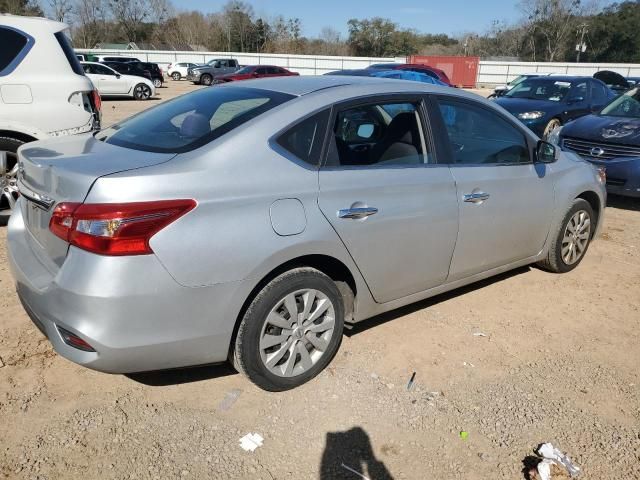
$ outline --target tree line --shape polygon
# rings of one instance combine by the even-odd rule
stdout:
[[[523,0],[517,5],[521,14],[519,21],[510,23],[494,21],[485,32],[466,32],[455,35],[423,33],[413,29],[403,28],[391,20],[380,17],[348,20],[346,36],[333,27],[324,27],[315,39],[304,35],[300,18],[277,15],[267,18],[257,16],[250,4],[239,0],[230,0],[218,12],[178,11],[169,0],[39,0],[0,0],[0,12],[28,15],[45,15],[70,24],[74,45],[79,48],[93,48],[99,43],[148,43],[156,45],[199,46],[210,51],[219,51],[371,56],[380,57],[405,56],[414,54],[433,55],[475,55],[483,58],[504,57],[530,61],[573,61],[577,59],[576,45],[584,43],[585,51],[580,53],[580,61],[601,62],[640,62],[640,0],[630,0],[600,8],[586,0]]]

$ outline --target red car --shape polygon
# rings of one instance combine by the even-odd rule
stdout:
[[[382,63],[380,64],[374,64],[369,66],[368,69],[389,70],[408,70],[423,73],[437,79],[450,86],[454,86],[444,71],[438,68],[420,64],[383,63]]]
[[[246,80],[256,78],[266,78],[284,76],[298,76],[299,73],[290,71],[282,67],[267,65],[254,65],[252,66],[246,66],[232,73],[216,76],[214,79],[214,83],[221,83],[233,81]]]

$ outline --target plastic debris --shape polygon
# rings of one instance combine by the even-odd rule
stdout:
[[[466,431],[460,431],[459,435],[462,440],[467,440],[469,433]]]
[[[369,478],[360,473],[354,469],[342,463],[341,466],[345,469],[356,475],[365,480],[370,480]]]
[[[475,337],[487,337],[487,334],[486,334],[482,332],[474,332],[473,335]]]
[[[551,465],[558,464],[564,467],[572,478],[580,474],[580,468],[572,462],[570,458],[550,443],[543,443],[537,448],[536,452],[542,459],[537,468],[540,480],[551,480]]]
[[[225,396],[218,406],[218,411],[224,412],[230,410],[232,406],[233,406],[240,396],[243,390],[237,389],[231,389]]]
[[[249,433],[243,437],[239,440],[241,448],[242,448],[246,451],[254,452],[258,447],[262,446],[264,440],[262,436],[256,433]]]
[[[415,378],[416,376],[416,372],[414,371],[411,376],[409,381],[407,385],[407,390],[411,390],[412,386],[413,388]]]

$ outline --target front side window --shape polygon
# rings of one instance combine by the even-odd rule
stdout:
[[[0,76],[8,75],[13,71],[28,52],[33,44],[33,39],[27,35],[10,27],[0,26],[0,52]]]
[[[439,99],[440,110],[448,135],[453,155],[453,163],[465,165],[490,164],[521,164],[530,162],[529,151],[525,136],[514,126],[504,119],[498,114],[484,108],[453,100]]]
[[[593,102],[597,105],[602,105],[608,102],[608,98],[605,86],[597,82],[592,82],[592,92]]]
[[[204,89],[171,100],[152,108],[98,133],[96,138],[107,143],[142,151],[173,153],[179,153],[192,150],[208,143],[250,120],[295,97],[282,93],[251,88],[235,87],[234,88]]]
[[[573,85],[570,92],[568,99],[570,101],[578,102],[583,101],[588,99],[588,85],[586,81],[580,82]]]
[[[319,160],[320,152],[329,117],[329,110],[324,111],[313,115],[290,128],[277,139],[278,144],[304,162],[315,167],[319,164]]]
[[[103,75],[111,75],[111,76],[115,75],[115,74],[114,70],[103,65],[95,64],[91,65],[92,69],[91,73]]]
[[[339,111],[336,117],[330,141],[326,166],[354,166],[365,167],[370,166],[417,165],[430,163],[430,155],[425,143],[425,138],[419,113],[419,104],[386,102],[361,105]]]

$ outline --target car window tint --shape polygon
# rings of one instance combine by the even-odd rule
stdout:
[[[243,87],[233,88],[213,88],[199,90],[163,103],[100,132],[95,137],[107,143],[138,150],[154,152],[179,153],[192,150],[212,141],[237,127],[294,97],[283,93]]]
[[[259,68],[258,67],[255,71],[255,73],[260,74],[264,74],[268,73],[268,72],[267,68],[263,67]]]
[[[569,100],[575,99],[579,99],[588,100],[588,85],[586,81],[577,83],[572,86],[569,97]]]
[[[28,41],[27,37],[19,32],[10,28],[4,27],[0,27],[0,45],[3,45],[0,49],[0,75],[11,73],[9,71],[3,72],[6,70],[13,70],[12,66],[15,68],[16,65],[11,65],[16,61],[27,45]]]
[[[592,82],[592,99],[594,104],[599,105],[603,105],[608,102],[608,97],[606,91],[606,87],[598,82]]]
[[[514,164],[530,162],[528,145],[522,132],[499,115],[485,108],[446,99],[439,99],[440,110],[448,135],[451,145],[454,163],[471,165],[476,164]]]
[[[102,65],[97,65],[95,64],[91,67],[93,67],[93,73],[104,75],[114,75],[114,73],[111,69],[107,67]]]
[[[378,103],[358,106],[339,111],[336,117],[330,141],[327,159],[327,166],[349,166],[416,165],[430,163],[429,151],[425,152],[425,142],[417,104],[409,103]]]
[[[430,70],[426,69],[414,68],[412,68],[407,70],[411,71],[425,74],[433,78],[438,78],[438,77],[435,73]]]
[[[318,166],[320,152],[329,116],[329,111],[327,110],[314,115],[298,123],[290,128],[277,139],[278,144],[304,162],[314,166]]]

